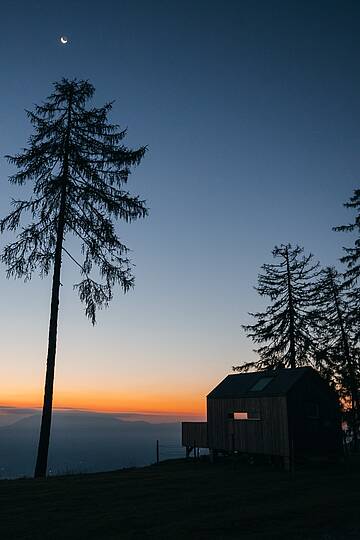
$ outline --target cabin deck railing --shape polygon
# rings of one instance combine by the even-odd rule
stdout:
[[[189,447],[208,448],[207,422],[182,422],[182,446]]]

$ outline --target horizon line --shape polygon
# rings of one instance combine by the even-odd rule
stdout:
[[[109,414],[134,414],[143,415],[166,416],[176,416],[180,415],[195,416],[205,416],[199,412],[181,411],[159,411],[153,410],[149,411],[133,410],[102,409],[97,409],[82,407],[58,406],[54,406],[52,411],[60,411],[58,410],[71,411],[92,412],[96,413]],[[2,409],[31,409],[41,411],[43,406],[35,405],[14,405],[0,404],[0,414]]]

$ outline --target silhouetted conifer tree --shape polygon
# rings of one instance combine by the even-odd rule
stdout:
[[[85,308],[86,314],[94,325],[97,309],[108,305],[112,298],[114,285],[119,285],[125,293],[134,284],[127,248],[120,240],[115,229],[113,220],[122,219],[128,222],[146,216],[147,210],[144,201],[124,190],[132,166],[139,164],[145,152],[145,146],[132,151],[121,144],[127,132],[108,122],[108,114],[112,107],[111,102],[99,108],[90,107],[86,103],[93,97],[94,88],[88,81],[64,80],[54,84],[54,91],[43,105],[36,106],[34,112],[26,111],[34,129],[34,133],[29,140],[29,147],[19,154],[7,158],[20,170],[9,179],[12,183],[21,185],[28,181],[33,181],[33,195],[27,200],[13,200],[14,210],[0,222],[0,230],[17,230],[24,213],[30,213],[32,222],[21,229],[16,242],[6,246],[1,259],[7,266],[7,276],[21,277],[27,280],[37,268],[43,277],[53,270],[46,376],[42,419],[35,476],[42,477],[46,475],[52,408],[61,268],[64,252],[79,266],[81,277],[80,282],[74,285]],[[76,258],[63,243],[69,232],[80,241],[81,262]]]
[[[360,275],[360,235],[359,237],[360,229],[360,189],[356,189],[353,196],[349,199],[351,200],[343,205],[347,208],[352,208],[357,211],[354,223],[332,228],[336,231],[351,232],[356,232],[358,236],[355,240],[353,247],[344,247],[345,255],[340,259],[347,267],[346,273],[344,274],[347,281],[353,283],[359,279]]]
[[[360,189],[356,189],[349,202],[345,203],[344,206],[348,208],[352,208],[358,212],[353,223],[346,225],[335,227],[332,229],[336,231],[352,232],[357,234],[353,247],[344,247],[345,255],[339,260],[348,267],[344,274],[344,286],[348,288],[348,295],[351,301],[351,316],[353,323],[353,327],[356,339],[358,342],[360,338],[360,284],[359,280],[360,276],[360,195]]]
[[[351,292],[344,284],[343,276],[338,273],[332,266],[321,271],[316,288],[316,298],[318,310],[318,336],[321,362],[327,371],[328,378],[335,383],[337,389],[342,396],[346,398],[350,395],[352,416],[352,427],[354,434],[357,430],[359,411],[359,390],[360,374],[358,362],[359,351],[357,345],[355,325],[358,321],[354,321],[351,297]],[[355,438],[355,448],[357,442]]]
[[[318,274],[318,263],[312,263],[313,255],[303,256],[303,249],[298,246],[294,247],[290,244],[277,246],[273,251],[273,256],[280,262],[273,264],[266,264],[262,266],[263,273],[259,274],[257,290],[260,295],[270,300],[270,304],[264,312],[250,313],[257,321],[252,325],[243,325],[244,330],[254,343],[262,345],[256,351],[260,357],[258,361],[249,362],[242,366],[234,367],[235,371],[247,371],[254,368],[259,370],[278,367],[282,365],[293,368],[306,364],[314,363],[316,346],[313,333],[313,326],[315,320],[314,309],[314,279]]]

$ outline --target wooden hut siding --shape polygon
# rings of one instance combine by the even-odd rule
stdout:
[[[327,454],[338,453],[342,446],[341,431],[341,418],[337,395],[329,387],[320,377],[314,377],[311,372],[304,376],[303,380],[292,388],[288,395],[289,427],[290,432],[289,435],[293,445],[295,453],[298,456],[316,453],[321,454]],[[317,415],[311,415],[309,405],[317,406]]]
[[[209,447],[218,450],[231,451],[235,450],[245,452],[274,455],[289,455],[287,410],[286,405],[286,398],[282,397],[256,398],[208,399],[208,431]],[[260,419],[234,420],[228,417],[235,412],[250,412],[252,417],[257,415]]]
[[[190,447],[194,446],[198,448],[208,448],[207,422],[182,422],[182,446]]]

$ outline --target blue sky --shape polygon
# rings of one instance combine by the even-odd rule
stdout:
[[[64,76],[89,79],[96,88],[95,104],[115,99],[112,120],[128,127],[128,146],[149,145],[148,153],[131,178],[128,188],[148,200],[150,217],[132,225],[119,224],[120,235],[133,251],[137,287],[124,298],[120,293],[108,310],[100,314],[95,329],[86,319],[72,288],[76,275],[68,261],[64,267],[55,393],[62,396],[61,405],[72,405],[76,396],[94,396],[94,403],[111,395],[111,402],[135,410],[142,410],[147,395],[150,408],[198,410],[203,396],[235,365],[252,358],[252,345],[241,332],[241,324],[248,321],[247,313],[261,306],[253,288],[261,263],[270,262],[273,245],[289,242],[302,245],[325,264],[336,264],[343,246],[351,240],[330,227],[350,221],[353,215],[341,206],[358,185],[360,129],[359,22],[360,4],[348,1],[158,1],[95,1],[32,2],[3,0],[0,27],[1,66],[0,155],[13,154],[25,145],[31,129],[23,112],[49,95],[52,82]],[[4,373],[0,388],[8,403],[26,403],[25,391],[41,397],[46,350],[50,281],[35,278],[29,283],[6,281],[4,267],[1,282]],[[6,184],[11,170],[4,158],[0,158],[1,216],[8,212],[10,196],[22,197],[28,190]],[[65,48],[58,42],[62,33],[70,38]]]

